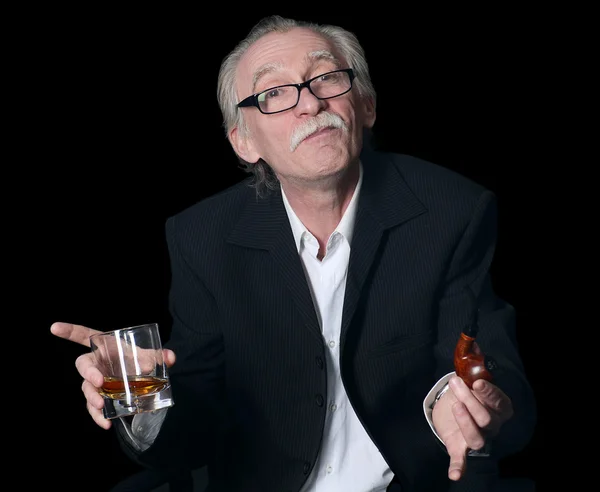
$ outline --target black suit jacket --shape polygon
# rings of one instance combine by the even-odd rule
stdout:
[[[515,314],[511,306],[494,296],[489,276],[496,238],[496,204],[494,195],[481,186],[445,168],[412,157],[367,151],[363,153],[364,178],[351,247],[341,333],[341,367],[344,386],[359,418],[389,464],[403,490],[487,490],[497,472],[497,458],[520,449],[530,438],[534,422],[534,403],[517,350],[514,330]],[[135,459],[150,466],[193,467],[209,464],[210,491],[298,492],[318,457],[327,407],[326,348],[279,190],[262,199],[244,181],[179,213],[167,221],[166,230],[172,273],[170,302],[173,324],[168,346],[178,355],[171,374],[175,401],[152,448],[141,454],[131,453]],[[427,424],[422,407],[424,397],[439,377],[453,370],[453,351],[460,332],[474,310],[464,287],[470,286],[480,299],[480,333],[477,340],[485,352],[495,357],[501,370],[495,381],[511,396],[516,413],[494,444],[494,458],[470,459],[467,476],[454,486],[447,478],[448,455]]]

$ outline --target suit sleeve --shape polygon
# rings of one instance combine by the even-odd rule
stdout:
[[[494,291],[490,274],[497,237],[497,202],[494,194],[485,190],[481,195],[473,214],[458,243],[448,267],[445,284],[439,305],[437,358],[439,362],[436,377],[440,378],[454,370],[453,361],[454,350],[461,331],[468,322],[475,307],[467,289],[473,292],[477,300],[479,312],[479,330],[476,340],[482,351],[497,360],[498,370],[494,372],[494,383],[511,398],[515,414],[503,427],[499,436],[494,440],[492,450],[493,456],[498,459],[521,450],[530,440],[535,424],[536,415],[535,400],[520,357],[516,336],[516,315],[514,307],[498,297]]]
[[[169,308],[173,322],[169,339],[164,345],[173,350],[176,356],[176,362],[170,369],[174,406],[168,409],[167,415],[153,444],[145,451],[140,453],[125,440],[120,441],[127,453],[137,462],[148,467],[174,469],[184,468],[192,469],[205,465],[215,456],[217,446],[228,425],[226,414],[223,379],[224,375],[224,350],[216,302],[193,266],[192,258],[202,258],[201,254],[192,248],[189,238],[177,230],[175,217],[166,222],[166,234],[171,270],[171,283],[169,295]],[[187,253],[182,243],[188,246]]]

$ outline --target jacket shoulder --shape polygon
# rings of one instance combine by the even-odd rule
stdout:
[[[215,238],[220,236],[226,231],[230,229],[232,224],[236,222],[244,208],[244,204],[256,192],[250,185],[250,179],[247,178],[234,184],[223,190],[205,198],[167,218],[165,226],[168,236],[177,236],[191,240],[199,239],[203,237]]]
[[[496,196],[494,192],[479,182],[455,170],[412,155],[393,153],[379,153],[379,159],[395,169],[418,199],[430,210],[440,209],[447,209],[457,214],[461,209],[468,214],[482,199],[487,202],[496,202]]]
[[[479,195],[486,191],[490,191],[485,186],[471,178],[457,171],[439,164],[415,156],[404,154],[394,154],[386,153],[384,155],[397,169],[408,183],[416,188],[430,187],[432,191],[442,188],[451,191]]]
[[[384,168],[383,172],[387,175],[391,172],[398,175],[413,196],[424,208],[427,212],[421,219],[428,221],[429,227],[435,230],[463,231],[471,221],[482,213],[486,214],[491,220],[490,224],[496,224],[497,200],[493,191],[472,179],[450,168],[411,155],[378,151],[372,154],[373,159],[369,162],[374,166],[380,166]]]

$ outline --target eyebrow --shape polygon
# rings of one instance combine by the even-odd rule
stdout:
[[[328,50],[318,50],[306,54],[305,58],[306,64],[311,64],[317,61],[324,60],[331,61],[335,65],[336,69],[341,68],[341,61]],[[253,74],[252,93],[254,93],[259,80],[266,75],[273,72],[281,70],[283,66],[279,61],[275,63],[268,63],[258,68]]]
[[[282,65],[279,61],[278,63],[268,63],[258,68],[254,73],[253,78],[252,93],[254,93],[256,89],[257,84],[260,79],[267,74],[280,70],[282,69]]]
[[[317,50],[319,51],[314,51],[307,54],[305,58],[306,62],[310,64],[316,61],[325,60],[333,62],[337,70],[341,67],[341,63],[339,59],[328,50]]]

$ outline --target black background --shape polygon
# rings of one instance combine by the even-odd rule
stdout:
[[[28,423],[28,452],[34,451],[33,467],[54,470],[49,474],[32,474],[30,480],[66,490],[107,491],[114,483],[138,469],[121,453],[112,434],[97,427],[87,413],[74,360],[88,349],[50,335],[52,321],[76,322],[101,330],[148,322],[158,322],[168,338],[167,298],[169,273],[164,231],[165,218],[244,177],[223,132],[216,97],[216,80],[220,61],[259,18],[271,12],[222,4],[213,11],[139,8],[33,12],[20,40],[31,49],[23,63],[29,75],[22,82],[37,89],[29,92],[31,140],[26,150],[38,166],[31,219],[38,239],[32,259],[36,302],[25,315],[35,315],[36,344],[41,339],[44,354],[51,354],[51,375],[44,368],[44,403],[29,408],[42,429]],[[364,46],[379,100],[374,132],[380,147],[419,156],[458,171],[494,190],[499,202],[499,240],[492,272],[497,293],[515,306],[518,314],[519,340],[526,368],[539,400],[539,423],[532,443],[520,453],[502,463],[505,475],[531,477],[543,483],[541,464],[549,450],[545,437],[549,423],[545,407],[546,392],[540,344],[545,321],[541,316],[555,295],[547,279],[544,251],[549,235],[545,209],[549,193],[545,161],[538,143],[537,60],[545,56],[531,17],[509,12],[395,12],[371,8],[356,12],[327,14],[299,8],[277,11],[283,15],[339,24],[355,32]]]

